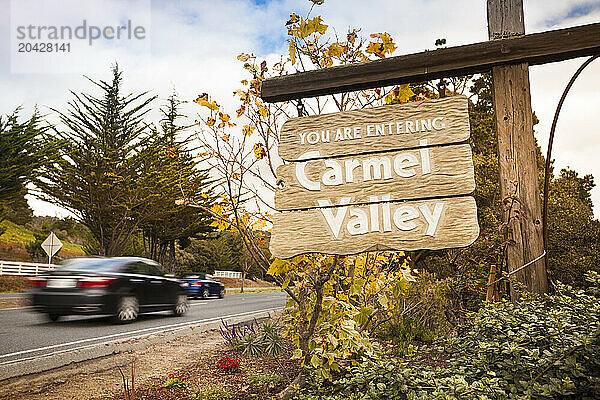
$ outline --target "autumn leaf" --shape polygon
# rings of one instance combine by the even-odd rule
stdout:
[[[269,110],[263,105],[259,102],[258,101],[254,103],[257,105],[259,114],[265,118],[269,116]]]
[[[415,96],[415,94],[410,88],[409,84],[405,84],[397,86],[386,96],[384,100],[387,104],[404,103],[408,102],[411,97]]]
[[[357,32],[360,30],[355,29],[347,34],[347,42],[354,44],[355,41],[358,35],[357,36]]]
[[[265,228],[266,227],[266,223],[264,220],[260,219],[259,219],[253,223],[252,226],[253,230],[261,230]]]
[[[215,125],[216,120],[214,118],[208,117],[206,123],[206,125],[210,127]]]
[[[321,35],[325,34],[326,31],[328,27],[328,25],[322,24],[322,20],[321,16],[318,16],[308,21],[308,23],[312,30],[321,34]]]
[[[230,120],[230,116],[229,115],[225,113],[219,112],[219,119],[224,122],[228,122]]]
[[[374,42],[369,42],[369,43],[366,50],[365,51],[366,53],[373,54],[381,58],[385,58],[385,57],[382,52],[383,52],[383,45],[382,43]]]
[[[236,109],[237,116],[238,118],[244,114],[246,109],[246,108],[243,104],[237,111]]]
[[[296,62],[296,49],[294,41],[290,41],[289,45],[289,49],[290,59],[293,66]]]
[[[199,95],[198,96],[196,100],[193,101],[197,103],[198,103],[202,100],[208,100],[208,95],[207,93],[203,93]]]
[[[335,57],[340,58],[345,51],[345,46],[344,46],[340,43],[332,43],[327,50],[327,55],[331,57]]]
[[[305,20],[301,18],[299,27],[293,27],[288,29],[288,33],[301,39],[305,39],[306,38],[314,33],[320,33],[322,36],[326,31],[329,25],[322,24],[322,17],[318,16],[309,20]]]
[[[238,54],[237,59],[240,61],[245,62],[247,61],[252,57],[248,54],[243,53],[239,55]]]
[[[261,143],[258,143],[254,145],[254,153],[256,158],[261,159],[265,157],[266,155],[266,151]]]
[[[218,110],[220,107],[215,101],[211,102],[208,101],[208,97],[200,97],[194,101],[196,103],[202,106],[204,106],[210,109],[211,110]]]
[[[250,136],[253,132],[254,130],[254,126],[250,125],[244,125],[242,129],[243,134],[246,136]]]
[[[294,13],[290,15],[290,19],[286,22],[286,26],[295,24],[296,23],[300,20],[300,17],[296,14]]]
[[[388,32],[372,34],[370,36],[377,39],[382,42],[369,42],[369,43],[365,52],[371,54],[373,54],[381,58],[385,58],[387,54],[392,54],[396,50],[396,46]]]

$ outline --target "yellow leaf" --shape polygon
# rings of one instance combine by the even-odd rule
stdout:
[[[252,228],[255,230],[261,230],[265,228],[266,227],[266,223],[264,220],[260,219],[259,219],[252,224]]]
[[[222,136],[222,139],[227,142],[229,141],[230,135],[228,134],[226,134]]]
[[[256,158],[261,159],[265,157],[266,155],[266,151],[261,143],[258,143],[254,145],[254,153]]]
[[[322,24],[322,19],[319,15],[311,20],[308,21],[309,25],[311,25],[311,29],[323,35],[326,31],[328,27],[328,25]]]
[[[271,264],[268,269],[267,274],[274,276],[275,276],[279,275],[285,271],[287,263],[285,260],[277,259],[275,259]]]
[[[207,93],[203,93],[199,95],[198,96],[196,100],[193,101],[197,103],[198,103],[202,100],[208,100],[208,95]]]
[[[240,61],[244,62],[248,61],[249,58],[250,60],[250,55],[243,53],[239,55],[238,54],[237,59]]]
[[[353,45],[357,37],[357,31],[359,31],[355,29],[347,34],[347,41]]]
[[[386,57],[382,54],[383,50],[383,44],[381,43],[373,42],[369,42],[369,43],[365,52],[370,54],[374,54],[381,58]]]
[[[250,125],[244,125],[242,129],[243,134],[247,136],[249,136],[253,133],[254,129],[254,126]]]
[[[386,54],[392,54],[396,50],[396,46],[388,32],[372,34],[371,33],[370,37],[378,39],[382,42],[370,42],[365,51],[366,53],[373,54],[381,58],[385,58]]]
[[[266,118],[269,114],[269,110],[260,103],[257,100],[256,105],[258,106],[258,110],[260,115]]]
[[[208,101],[206,96],[206,98],[202,97],[204,98],[199,98],[196,100],[195,101],[196,103],[202,106],[204,106],[212,110],[218,110],[220,107],[215,101],[211,102]]]
[[[216,120],[210,117],[208,117],[206,123],[207,126],[213,126],[215,124]]]
[[[219,111],[219,116],[220,120],[224,122],[228,122],[230,118],[231,117],[227,114],[220,112]]]
[[[340,58],[345,51],[345,47],[342,44],[338,43],[332,43],[329,47],[327,51],[327,55],[331,57],[335,57]]]
[[[237,111],[236,109],[237,115],[238,118],[245,113],[246,108],[243,104]]]
[[[409,84],[403,84],[405,85],[400,85],[396,87],[386,96],[384,100],[385,100],[386,104],[399,103],[405,103],[412,97],[416,95],[410,88]]]
[[[296,62],[296,49],[295,44],[293,40],[291,40],[289,44],[289,51],[290,59],[293,66]]]

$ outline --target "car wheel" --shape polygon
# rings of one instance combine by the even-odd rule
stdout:
[[[188,308],[188,303],[187,296],[185,295],[178,295],[177,302],[174,307],[173,310],[173,314],[176,316],[182,316],[187,312]]]
[[[219,298],[223,298],[225,294],[225,288],[223,288],[225,287],[221,288],[219,294]]]
[[[57,322],[61,317],[61,315],[59,314],[49,313],[48,316],[49,320],[53,322]]]
[[[210,295],[209,289],[208,288],[204,288],[206,289],[203,289],[201,297],[204,299],[207,299]]]
[[[115,319],[118,323],[126,323],[134,321],[137,317],[139,312],[139,304],[138,299],[134,296],[124,296],[119,299],[116,312]]]

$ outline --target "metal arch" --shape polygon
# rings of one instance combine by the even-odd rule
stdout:
[[[549,186],[549,174],[551,159],[552,149],[556,126],[561,109],[567,95],[575,81],[584,69],[592,62],[600,56],[600,54],[591,57],[584,62],[575,73],[567,85],[561,97],[556,110],[551,128],[547,152],[544,178],[543,209],[543,231],[544,251],[546,255],[545,260],[545,266],[547,273],[549,272],[548,241],[548,208]]]

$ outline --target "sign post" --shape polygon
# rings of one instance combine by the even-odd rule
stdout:
[[[514,272],[516,280],[525,283],[530,292],[543,293],[548,291],[547,272],[542,258],[528,268],[515,271],[528,262],[539,257],[544,250],[536,153],[530,91],[528,63],[521,64],[496,66],[492,68],[493,86],[493,98],[497,136],[501,198],[513,205],[505,211],[504,219],[508,224],[508,239],[511,244],[507,249],[508,273]],[[488,27],[490,41],[524,34],[523,0],[488,0]],[[511,298],[518,298],[512,286]]]
[[[579,26],[570,28],[524,35],[523,10],[522,0],[487,0],[488,15],[489,41],[388,58],[381,60],[347,65],[270,78],[262,83],[261,96],[264,101],[271,102],[283,101],[393,85],[420,82],[434,79],[488,72],[492,72],[494,80],[494,103],[498,133],[498,148],[500,163],[500,183],[503,196],[511,196],[520,206],[520,218],[509,218],[511,240],[508,247],[508,270],[514,272],[514,277],[531,291],[541,293],[547,291],[548,286],[544,260],[540,205],[536,168],[529,87],[528,66],[545,64],[580,57],[600,54],[600,23]]]
[[[49,236],[45,239],[41,246],[48,256],[48,264],[51,264],[52,257],[62,248],[63,244],[52,231]]]

